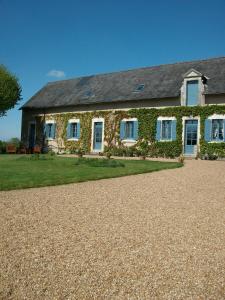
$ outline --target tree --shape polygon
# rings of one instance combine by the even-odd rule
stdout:
[[[6,115],[6,111],[12,108],[17,104],[20,99],[21,101],[21,88],[19,84],[18,80],[15,75],[11,74],[7,69],[7,68],[2,65],[0,65],[0,117]]]

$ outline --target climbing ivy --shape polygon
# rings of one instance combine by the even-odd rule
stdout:
[[[207,154],[215,154],[219,156],[225,157],[225,143],[207,143],[204,139],[204,124],[207,117],[213,114],[225,114],[225,106],[213,105],[212,106],[178,107],[171,107],[160,109],[153,108],[145,109],[133,109],[126,111],[97,111],[82,113],[65,113],[54,115],[50,115],[46,116],[46,119],[55,119],[57,124],[56,141],[59,146],[71,152],[74,152],[81,148],[82,148],[85,153],[90,152],[91,148],[92,120],[94,118],[104,118],[104,139],[106,144],[105,151],[110,151],[116,155],[138,155],[140,148],[144,141],[148,142],[149,148],[147,154],[153,157],[177,157],[182,154],[182,117],[187,116],[200,117],[200,133],[201,137],[200,142],[200,155],[203,156]],[[176,141],[166,142],[160,142],[156,141],[156,121],[159,116],[172,117],[176,117],[177,121],[177,136]],[[130,117],[134,117],[138,119],[139,129],[139,139],[136,145],[128,148],[123,145],[120,139],[120,121],[124,118],[128,118]],[[68,120],[73,118],[80,119],[80,127],[81,129],[79,141],[68,141],[66,137],[67,131],[66,131]]]

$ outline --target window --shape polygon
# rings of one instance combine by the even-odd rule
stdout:
[[[162,128],[161,139],[164,140],[171,140],[172,136],[172,120],[162,120]]]
[[[135,119],[128,120],[130,119],[121,121],[120,126],[120,139],[123,140],[134,140],[134,141],[138,139],[138,121]]]
[[[189,106],[198,105],[199,103],[199,84],[198,80],[189,80],[191,81],[187,81],[186,94],[186,105]]]
[[[175,117],[158,117],[156,125],[156,137],[155,137],[157,141],[172,141],[176,140],[176,126],[177,122]]]
[[[144,84],[140,84],[135,88],[134,92],[140,92],[144,90],[145,85]]]
[[[134,136],[134,122],[130,121],[127,121],[125,125],[125,139],[132,139]]]
[[[73,119],[69,120],[69,122],[67,126],[67,139],[79,139],[80,135],[80,124],[79,120],[74,120],[76,119],[72,120]]]
[[[70,123],[70,127],[71,133],[70,134],[71,138],[76,138],[77,136],[78,131],[77,130],[77,123]]]
[[[55,137],[55,123],[46,123],[45,126],[45,135],[47,139],[54,139]]]
[[[223,141],[224,137],[224,136],[223,119],[213,119],[212,122],[212,134],[211,139],[214,141]]]

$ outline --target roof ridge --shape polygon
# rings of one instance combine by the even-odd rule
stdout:
[[[181,64],[194,63],[208,61],[221,59],[225,59],[225,56],[220,56],[218,57],[214,57],[202,59],[195,60],[189,61],[184,61],[172,63],[162,64],[157,65],[134,68],[126,70],[115,71],[111,72],[107,72],[95,74],[88,75],[75,77],[62,80],[58,80],[45,83],[47,84],[45,85],[50,85],[59,83],[66,82],[78,79],[92,77],[103,76],[121,73],[131,72],[137,70],[151,69],[160,67],[165,66],[169,66]]]

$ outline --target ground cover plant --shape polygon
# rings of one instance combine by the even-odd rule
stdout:
[[[27,188],[45,186],[56,185],[100,179],[117,177],[135,174],[150,172],[181,167],[182,163],[172,162],[162,162],[138,160],[114,160],[90,158],[70,158],[47,155],[41,155],[39,158],[31,155],[0,155],[0,190],[7,190]]]

